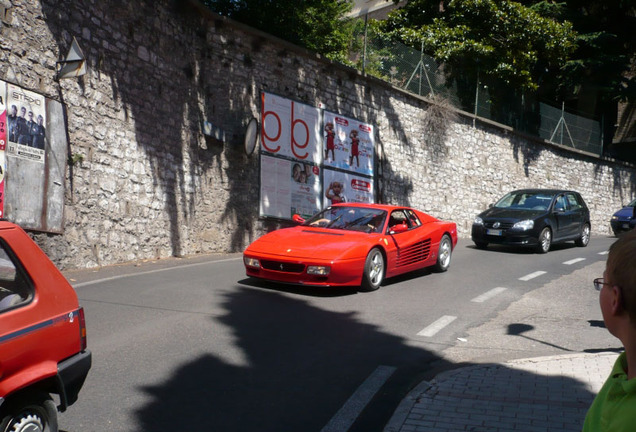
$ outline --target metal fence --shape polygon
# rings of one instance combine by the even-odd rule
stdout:
[[[396,86],[419,96],[444,98],[454,107],[503,124],[561,145],[600,155],[603,151],[602,140],[601,123],[596,120],[566,112],[562,104],[541,102],[533,105],[531,112],[520,103],[507,109],[504,118],[494,117],[488,89],[476,81],[470,91],[464,84],[461,95],[456,82],[449,82],[444,72],[444,66],[423,52],[400,43],[391,41],[365,28],[356,38],[360,42],[350,57],[359,69],[366,73],[387,81]]]

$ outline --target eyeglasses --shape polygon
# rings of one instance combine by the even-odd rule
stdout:
[[[594,286],[597,291],[600,291],[604,285],[613,285],[604,281],[604,278],[597,278],[593,280],[593,282]]]

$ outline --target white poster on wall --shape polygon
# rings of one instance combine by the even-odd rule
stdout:
[[[345,202],[374,203],[374,186],[373,179],[369,177],[358,175],[354,173],[333,170],[326,168],[323,171],[324,190],[323,201],[323,209],[330,205]]]
[[[323,117],[324,166],[336,168],[366,175],[373,176],[374,158],[374,130],[372,125],[324,110]]]
[[[7,83],[7,100],[6,104],[8,109],[7,120],[9,137],[8,135],[7,155],[44,164],[45,158],[46,136],[46,109],[44,96],[21,88],[12,84]]]
[[[261,181],[259,214],[263,216],[290,219],[295,213],[306,217],[311,216],[320,209],[321,201],[320,165],[321,161],[320,124],[320,109],[267,93],[262,94],[260,177]]]
[[[295,214],[299,214],[304,217],[308,217],[316,213],[320,208],[320,172],[318,166],[282,158],[273,157],[262,153],[261,158],[261,194],[259,214],[263,216],[289,219]]]
[[[291,100],[267,93],[262,93],[262,99],[261,140],[262,150],[273,155],[311,163],[320,164],[321,160],[320,149],[320,109]]]

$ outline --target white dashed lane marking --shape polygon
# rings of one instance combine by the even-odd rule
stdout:
[[[493,289],[492,289],[481,295],[472,299],[471,302],[480,303],[482,303],[488,300],[505,291],[507,288],[502,287],[498,287]]]
[[[570,260],[562,263],[565,265],[571,265],[585,260],[585,258],[577,258],[575,259]]]
[[[610,252],[608,251],[602,251],[604,252],[600,252],[597,254],[602,255],[606,255]]]
[[[364,409],[397,368],[390,366],[381,366],[377,367],[373,373],[365,380],[351,396],[322,430],[320,432],[344,432],[348,431]]]
[[[524,281],[528,281],[535,278],[547,273],[548,272],[542,271],[536,271],[520,278],[519,279],[519,280]]]
[[[432,337],[445,327],[454,321],[458,317],[452,316],[444,316],[439,319],[427,327],[420,331],[417,335],[419,336]]]

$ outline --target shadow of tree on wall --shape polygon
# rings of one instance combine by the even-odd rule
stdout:
[[[77,37],[88,60],[89,74],[78,79],[81,96],[110,122],[115,116],[134,129],[134,139],[126,143],[131,146],[137,145],[145,151],[153,180],[154,196],[163,197],[163,207],[173,255],[181,255],[188,240],[182,237],[186,232],[211,230],[210,225],[219,224],[231,238],[231,251],[239,250],[245,243],[244,237],[258,215],[254,190],[258,182],[257,161],[243,154],[241,131],[258,107],[258,96],[251,91],[255,84],[249,80],[234,83],[226,78],[236,72],[235,45],[229,44],[223,52],[212,52],[207,39],[215,36],[214,23],[202,16],[186,2],[165,2],[169,7],[165,9],[152,2],[131,3],[114,0],[85,5],[81,2],[41,2],[43,15],[60,52],[66,52],[73,36]],[[203,120],[211,121],[228,132],[225,143],[202,138],[201,127]],[[217,243],[213,237],[208,240],[208,246],[192,245],[190,252],[209,251]],[[112,91],[112,100],[94,101],[95,93]],[[116,131],[106,131],[104,138],[106,148],[114,147],[108,141],[117,135]],[[71,145],[82,147],[88,152],[96,143],[74,141]],[[219,200],[225,192],[230,198],[215,208],[214,197]],[[121,220],[131,215],[110,215],[103,217]],[[201,217],[196,213],[204,206],[207,212]],[[229,86],[220,88],[218,81],[230,82]],[[118,150],[125,155],[134,153],[123,148]],[[99,129],[100,124],[90,124],[91,128]],[[60,96],[64,104],[64,91],[60,89]],[[242,64],[249,63],[244,55]],[[125,197],[134,202],[136,197]]]
[[[612,180],[612,191],[614,195],[619,197],[620,202],[624,205],[628,204],[636,195],[636,171],[627,168],[623,169],[616,166],[611,166],[610,173]],[[601,178],[609,166],[601,163],[595,165],[594,170],[594,174],[595,180]],[[608,209],[608,219],[612,213],[618,210],[618,208]],[[631,185],[630,186],[626,196],[626,194],[623,186],[627,184]]]

